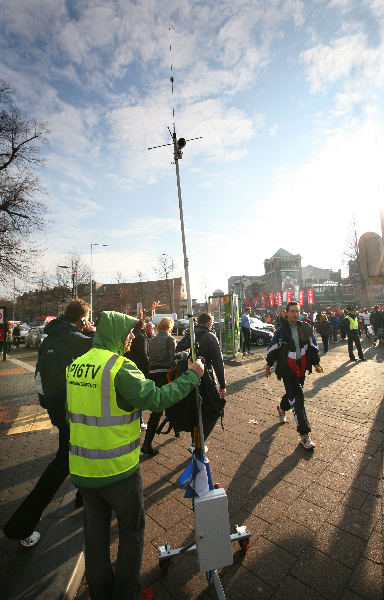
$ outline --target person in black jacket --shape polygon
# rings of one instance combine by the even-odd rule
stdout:
[[[324,354],[328,353],[329,341],[329,337],[332,331],[332,328],[328,320],[326,313],[325,312],[321,314],[320,320],[317,325],[317,330],[321,337],[323,342]]]
[[[138,320],[132,331],[135,337],[132,342],[130,349],[124,356],[136,364],[136,365],[142,372],[146,378],[148,378],[149,366],[148,343],[149,342],[148,337],[145,331],[146,324],[144,319],[138,319]]]
[[[301,443],[305,449],[310,450],[316,446],[310,438],[311,427],[306,414],[304,403],[304,397],[302,389],[304,383],[306,371],[312,373],[312,365],[319,374],[323,372],[319,358],[317,344],[310,325],[299,321],[300,305],[295,300],[287,304],[287,320],[283,322],[280,328],[276,330],[267,350],[267,364],[265,368],[265,376],[270,378],[272,365],[277,362],[276,373],[278,379],[283,379],[286,392],[277,408],[281,424],[286,422],[285,411],[292,409]]]
[[[224,399],[226,395],[226,386],[224,364],[220,346],[217,337],[212,333],[213,317],[208,313],[203,313],[198,317],[197,324],[194,329],[195,340],[198,344],[199,352],[199,356],[204,358],[206,369],[213,374],[212,369],[218,382],[219,392],[220,397]],[[204,419],[204,409],[203,412],[203,425],[204,437],[206,440],[216,424],[218,417],[214,418]],[[180,352],[190,348],[190,334],[189,330],[178,343],[176,347],[176,352]],[[189,449],[193,451],[193,443]],[[202,400],[204,404],[204,396]]]
[[[40,540],[40,533],[33,530],[39,521],[43,512],[69,473],[68,453],[69,429],[66,417],[66,368],[76,358],[87,352],[92,347],[92,333],[95,329],[88,321],[90,306],[81,299],[74,299],[67,304],[64,315],[48,323],[45,327],[46,337],[39,348],[36,372],[41,378],[43,396],[39,395],[42,406],[47,409],[52,424],[59,429],[59,447],[55,457],[45,470],[36,485],[3,528],[4,534],[11,539],[18,539],[23,547],[32,547]],[[81,499],[78,495],[75,502],[77,506],[82,505]]]

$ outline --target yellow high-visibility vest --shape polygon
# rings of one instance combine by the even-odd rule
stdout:
[[[140,449],[140,411],[134,408],[130,413],[121,409],[117,406],[114,382],[117,373],[126,359],[107,350],[93,348],[85,354],[77,358],[67,369],[67,407],[70,427],[69,468],[71,474],[88,478],[106,478],[121,474],[135,467],[139,463]]]
[[[350,323],[350,330],[358,330],[358,319],[357,317],[353,319],[350,315],[347,315],[347,317]]]

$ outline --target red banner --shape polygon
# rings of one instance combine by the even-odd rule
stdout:
[[[266,307],[267,305],[267,297],[265,293],[261,293],[260,298],[261,296],[261,307]]]
[[[270,307],[273,307],[274,305],[274,294],[275,293],[271,292],[269,294],[269,301]]]
[[[291,290],[287,290],[286,294],[287,298],[287,303],[291,302],[292,300],[292,292]]]
[[[282,305],[282,296],[280,292],[276,292],[276,296],[275,294],[276,299],[276,303],[280,308]]]
[[[251,303],[248,299],[244,299],[244,303],[245,307],[251,307]]]
[[[260,307],[260,296],[255,296],[253,299],[253,304],[255,308]]]
[[[310,305],[314,304],[314,298],[313,289],[308,289],[308,304]]]
[[[304,304],[304,290],[299,290],[299,304],[302,305]]]

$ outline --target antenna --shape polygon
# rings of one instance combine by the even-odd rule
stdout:
[[[172,139],[171,143],[156,146],[147,148],[149,150],[156,149],[168,146],[173,146],[174,162],[176,169],[177,188],[178,192],[179,208],[183,250],[185,278],[186,283],[187,299],[188,316],[190,324],[191,346],[192,360],[195,360],[195,351],[194,326],[192,308],[192,301],[190,289],[189,270],[189,262],[186,249],[185,231],[184,224],[183,209],[181,189],[180,179],[179,162],[182,158],[182,151],[188,141],[202,139],[202,136],[194,138],[186,139],[182,137],[178,139],[176,134],[175,117],[175,110],[173,101],[174,95],[174,84],[175,80],[173,74],[173,66],[171,60],[170,70],[171,76],[170,76],[172,100],[173,133],[169,127],[167,128]],[[172,45],[170,41],[170,53],[172,57]],[[204,449],[204,444],[202,439],[202,446]],[[171,32],[171,26],[168,31]]]

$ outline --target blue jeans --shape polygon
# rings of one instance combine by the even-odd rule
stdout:
[[[139,600],[141,595],[141,587],[139,581],[143,547],[145,519],[143,489],[141,473],[139,469],[130,476],[108,486],[96,488],[79,487],[84,506],[85,569],[91,600]],[[118,522],[119,540],[118,552],[114,574],[112,569],[110,557],[110,529],[112,510],[115,514]]]

